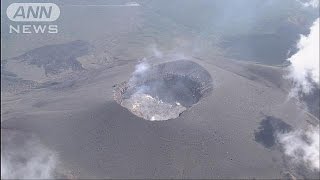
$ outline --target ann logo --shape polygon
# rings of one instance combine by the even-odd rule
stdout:
[[[58,25],[55,24],[41,23],[38,22],[52,22],[58,19],[60,15],[60,9],[56,4],[52,3],[13,3],[8,6],[7,10],[7,14],[8,18],[12,21],[19,22],[28,22],[26,23],[19,23],[9,24],[9,34],[21,34],[42,33],[47,33],[54,34],[58,33]],[[36,22],[38,23],[31,23]]]
[[[12,3],[7,9],[7,15],[10,20],[18,22],[51,22],[57,20],[60,14],[60,10],[58,6],[56,4],[52,3]]]
[[[48,18],[50,18],[52,10],[52,6],[48,7],[44,6],[35,6],[37,7],[32,6],[28,6],[26,10],[25,10],[24,6],[19,6],[16,12],[13,17],[15,20],[18,17],[25,19],[26,18],[37,18],[42,19],[43,17]],[[35,8],[37,9],[34,9]]]

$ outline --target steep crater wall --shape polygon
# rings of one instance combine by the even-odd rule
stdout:
[[[141,73],[134,73],[128,82],[124,82],[115,86],[114,93],[114,99],[122,106],[126,108],[136,115],[148,120],[166,120],[178,117],[182,112],[191,107],[198,102],[212,91],[213,85],[211,76],[203,67],[196,63],[188,60],[179,60],[177,61],[167,62],[149,67]]]

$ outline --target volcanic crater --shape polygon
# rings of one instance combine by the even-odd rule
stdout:
[[[178,60],[150,66],[151,65],[146,64],[142,71],[134,72],[129,80],[115,86],[114,93],[114,97],[115,101],[137,116],[141,117],[147,120],[167,120],[177,118],[182,112],[191,107],[212,92],[213,86],[212,79],[209,73],[200,65],[190,60]]]

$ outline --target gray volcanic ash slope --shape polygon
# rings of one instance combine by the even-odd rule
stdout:
[[[89,81],[78,81],[74,88],[67,88],[62,92],[54,89],[44,88],[13,96],[3,96],[2,103],[6,108],[2,115],[2,128],[10,128],[30,131],[41,138],[42,142],[59,153],[60,167],[77,178],[225,178],[239,177],[248,178],[279,178],[289,176],[313,178],[317,177],[317,173],[305,168],[299,171],[294,166],[284,155],[274,133],[287,131],[279,130],[276,122],[262,123],[268,117],[289,126],[294,130],[300,127],[305,127],[312,123],[318,123],[292,100],[287,101],[286,83],[274,80],[271,75],[281,73],[281,69],[263,66],[229,62],[225,61],[222,66],[221,62],[210,63],[206,61],[192,58],[188,61],[178,61],[155,65],[153,69],[164,72],[168,71],[181,75],[185,75],[191,79],[202,76],[208,83],[212,77],[213,91],[183,112],[179,117],[166,121],[157,122],[147,121],[133,114],[127,109],[116,103],[113,98],[113,85],[129,80],[136,64],[132,62],[99,71],[93,74],[87,74]],[[276,141],[269,146],[264,146],[262,142],[269,142],[268,138],[274,137]],[[160,73],[161,76],[146,76],[157,81],[166,75]],[[263,128],[276,128],[269,134],[264,133]],[[190,71],[178,69],[191,64]],[[193,67],[204,67],[197,70],[193,72]],[[246,69],[255,69],[254,74]],[[260,133],[260,138],[254,139]]]
[[[131,178],[142,179],[186,178],[191,179],[278,179],[282,178],[301,179],[319,179],[318,147],[317,140],[319,129],[317,92],[304,97],[307,102],[308,110],[296,99],[287,98],[291,87],[290,81],[281,77],[286,74],[283,67],[273,67],[249,62],[280,65],[297,50],[295,46],[300,34],[307,34],[311,23],[319,15],[318,10],[301,6],[300,1],[288,0],[245,0],[237,1],[188,0],[138,1],[139,7],[80,6],[86,4],[96,5],[119,4],[118,1],[102,2],[87,0],[57,1],[62,13],[58,21],[61,33],[49,35],[23,34],[17,35],[9,34],[5,25],[1,37],[4,43],[5,60],[1,59],[1,92],[2,178],[31,177],[35,178],[104,179],[127,179]],[[169,61],[153,63],[141,64],[137,58],[155,56]],[[143,115],[132,112],[135,102],[143,104]],[[153,119],[169,119],[165,121],[149,121],[155,112],[162,115]],[[151,70],[141,79],[141,70]],[[210,89],[209,93],[202,94],[202,90]],[[244,62],[232,61],[230,57]],[[94,21],[98,16],[103,21]],[[10,21],[3,15],[4,22]],[[72,41],[80,38],[86,41]],[[4,1],[4,7],[10,3]]]

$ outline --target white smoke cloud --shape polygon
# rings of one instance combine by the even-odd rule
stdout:
[[[303,6],[307,7],[311,7],[315,8],[319,7],[319,0],[310,0],[304,1],[298,0],[298,2],[300,2]]]
[[[8,137],[1,137],[3,138],[7,138],[1,145],[1,178],[6,179],[52,179],[54,176],[54,171],[57,165],[57,155],[52,151],[47,148],[38,141],[33,138],[27,137],[29,138],[23,137],[14,133],[8,134],[1,134]],[[19,139],[18,141],[17,136]]]
[[[137,65],[136,64],[135,70],[133,74],[141,74],[147,71],[150,67],[150,66],[145,60],[143,61]]]
[[[310,28],[310,32],[307,36],[301,35],[299,42],[297,44],[298,52],[292,56],[287,60],[291,62],[291,65],[288,67],[289,73],[287,77],[294,81],[294,86],[289,95],[289,97],[295,96],[299,98],[300,93],[307,94],[311,93],[315,88],[315,87],[319,87],[319,19],[318,17]],[[301,129],[282,134],[278,134],[278,139],[284,150],[284,152],[294,163],[299,164],[304,164],[312,170],[319,171],[319,125],[315,127],[310,127],[304,130]],[[304,1],[298,0],[303,6],[315,8],[319,7],[319,0],[314,0]]]
[[[298,47],[298,52],[288,59],[292,63],[289,67],[289,73],[288,77],[294,81],[295,85],[291,93],[292,95],[296,95],[300,92],[307,94],[311,92],[315,84],[319,85],[319,17],[313,24],[310,30],[310,34],[307,36],[302,35],[297,45]]]
[[[307,165],[310,169],[319,171],[319,126],[315,126],[317,127],[309,127],[309,129],[305,130],[298,130],[283,134],[278,134],[278,139],[284,150],[284,153],[291,158],[294,163],[302,163]]]
[[[163,53],[159,50],[156,44],[153,44],[151,47],[151,51],[154,56],[158,58],[162,58],[163,57]]]
[[[141,62],[135,66],[135,70],[132,74],[130,78],[128,83],[130,87],[131,86],[134,86],[136,82],[138,82],[139,79],[143,78],[145,74],[150,68],[151,67],[147,61],[146,57],[145,59],[144,57]]]
[[[123,6],[127,6],[134,7],[140,6],[141,5],[136,2],[128,2]]]
[[[158,58],[157,61],[163,61],[162,60],[162,58],[166,60],[167,61],[173,61],[183,59],[188,59],[188,56],[187,56],[183,53],[176,52],[165,54],[161,51],[159,50],[157,45],[155,44],[153,44],[148,47],[148,48],[154,57],[160,58],[160,60]],[[135,67],[135,71],[133,72],[129,81],[129,85],[133,85],[140,79],[145,77],[145,75],[147,72],[151,67],[150,63],[149,63],[147,58],[143,58]],[[153,63],[157,62],[154,59],[153,58]]]

